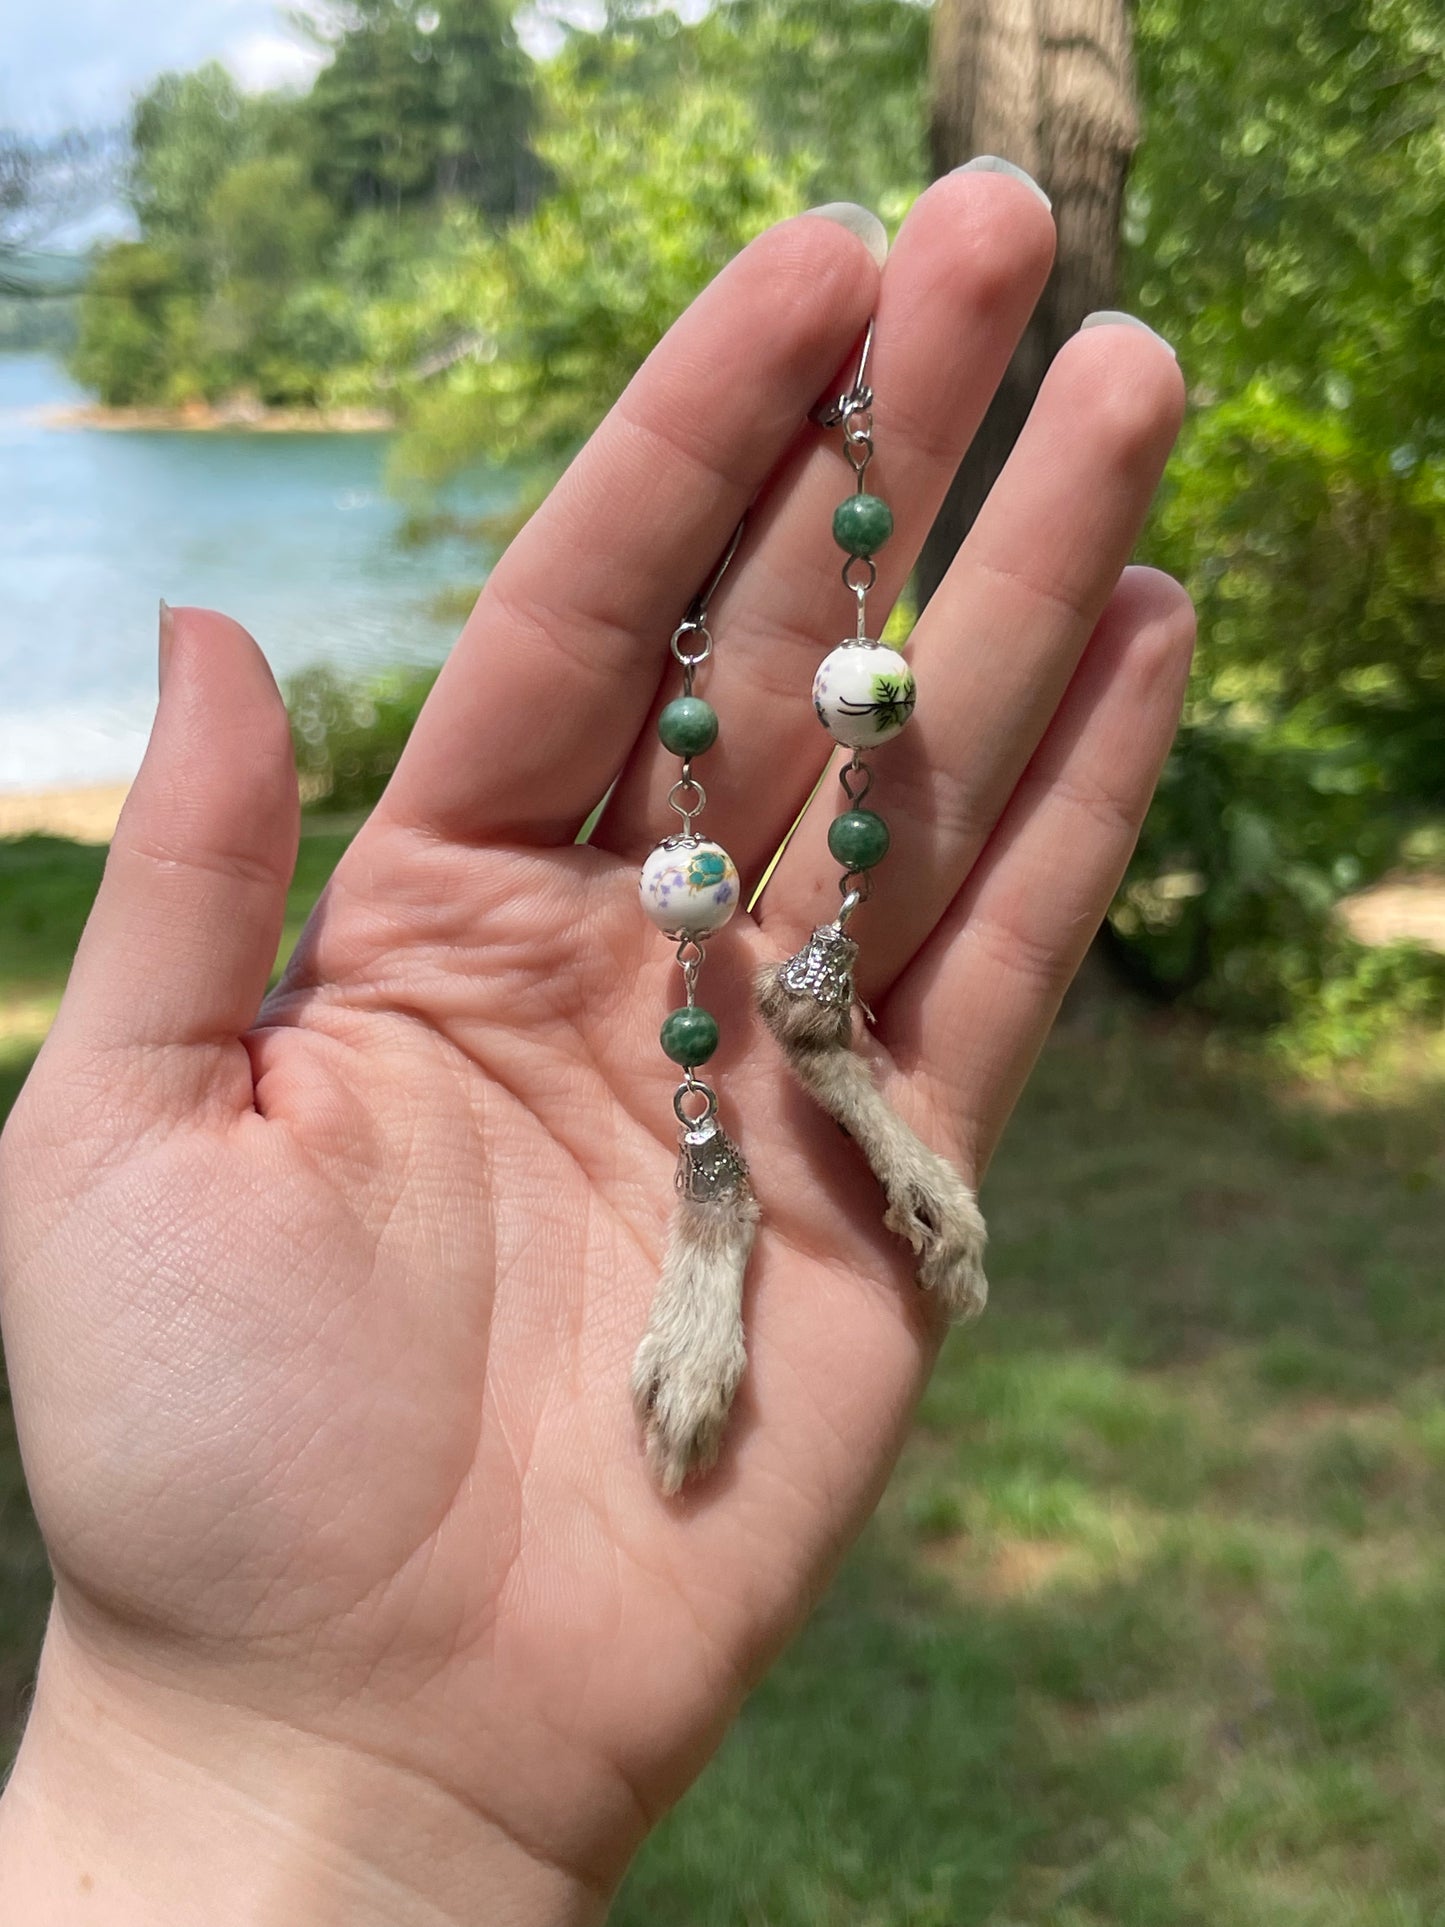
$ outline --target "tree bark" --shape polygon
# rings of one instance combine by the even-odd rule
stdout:
[[[1058,234],[1057,260],[1047,288],[924,546],[917,577],[920,607],[929,599],[975,518],[1021,429],[1049,363],[1086,314],[1116,302],[1124,182],[1139,133],[1128,0],[936,0],[931,51],[933,172],[939,177],[978,153],[994,154],[1027,169],[1051,197]]]

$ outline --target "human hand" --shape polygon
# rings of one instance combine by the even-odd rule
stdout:
[[[1048,272],[1053,229],[1041,202],[1004,176],[972,173],[938,182],[914,206],[881,277],[861,241],[828,219],[796,218],[756,240],[676,324],[490,579],[383,800],[344,857],[280,985],[263,1003],[298,833],[296,788],[283,705],[255,644],[223,616],[175,612],[153,740],[122,819],[64,1005],[3,1142],[3,1319],[25,1463],[58,1583],[35,1709],[0,1822],[0,1898],[34,1927],[72,1917],[70,1895],[108,1896],[107,1923],[227,1922],[577,1922],[599,1918],[641,1836],[706,1761],[746,1691],[798,1624],[880,1494],[940,1337],[854,1150],[800,1098],[747,1004],[751,977],[835,911],[826,791],[787,850],[755,918],[740,915],[710,946],[708,1001],[724,1026],[716,1075],[763,1205],[747,1303],[750,1362],[718,1470],[670,1502],[647,1479],[627,1391],[664,1240],[677,1138],[657,1026],[673,999],[671,949],[637,910],[636,866],[669,823],[654,711],[673,692],[666,638],[753,497],[746,540],[714,604],[708,824],[754,883],[812,788],[827,749],[807,702],[813,667],[847,627],[830,516],[849,479],[836,441],[804,425],[875,310],[876,486],[895,509],[876,599],[896,595]],[[1066,985],[1115,890],[1178,716],[1193,626],[1181,589],[1125,563],[1181,416],[1178,367],[1146,330],[1111,325],[1063,349],[1007,472],[912,640],[919,713],[879,766],[894,848],[855,927],[889,1099],[964,1170],[981,1176]],[[593,844],[575,847],[576,828],[620,768],[620,784]]]

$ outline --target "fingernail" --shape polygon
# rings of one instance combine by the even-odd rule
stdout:
[[[863,241],[876,265],[882,269],[888,253],[887,232],[880,218],[870,210],[859,204],[844,201],[826,204],[804,211],[809,215],[827,219],[845,228]]]
[[[173,612],[169,604],[162,598],[159,603],[158,687],[163,691],[173,640]]]
[[[1168,340],[1139,318],[1124,311],[1100,310],[1088,314],[1080,324],[1080,332],[1093,328],[1120,325],[1132,327],[1149,335],[1159,342],[1177,359],[1177,352]]]
[[[1047,208],[1051,210],[1052,204],[1049,196],[1039,184],[1025,169],[1001,157],[990,155],[981,155],[973,158],[952,171],[956,173],[981,172],[1001,174],[1017,180],[1034,192]]]

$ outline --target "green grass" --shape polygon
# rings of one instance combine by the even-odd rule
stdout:
[[[1445,1922],[1445,1138],[1445,1083],[1425,1046],[1345,1080],[1289,1081],[1266,1059],[1187,1029],[1115,1017],[1103,1031],[1065,1030],[1047,1050],[990,1182],[993,1307],[976,1331],[952,1339],[885,1505],[800,1641],[751,1701],[717,1761],[645,1849],[616,1908],[615,1927],[1441,1927]],[[53,1001],[98,868],[97,853],[35,841],[0,849],[0,925],[21,932],[0,966],[0,998],[33,1014]],[[44,1616],[44,1573],[7,1434],[0,1436],[0,1693],[17,1710]],[[345,839],[307,839],[292,924]]]

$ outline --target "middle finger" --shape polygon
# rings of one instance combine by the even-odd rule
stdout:
[[[894,509],[895,532],[880,554],[872,606],[881,612],[897,596],[1037,299],[1052,263],[1054,232],[1043,202],[1022,184],[996,173],[951,174],[920,196],[903,225],[883,273],[870,366],[878,450],[868,478]],[[727,845],[746,882],[755,881],[805,800],[827,755],[808,697],[817,661],[848,630],[853,605],[839,578],[844,557],[830,536],[833,510],[852,487],[839,436],[807,428],[752,510],[743,544],[708,615],[717,648],[696,689],[717,711],[721,727],[716,745],[696,765],[707,790],[709,828]],[[678,691],[669,678],[592,841],[632,858],[646,852],[669,820],[665,801],[679,766],[656,740],[657,710]]]

